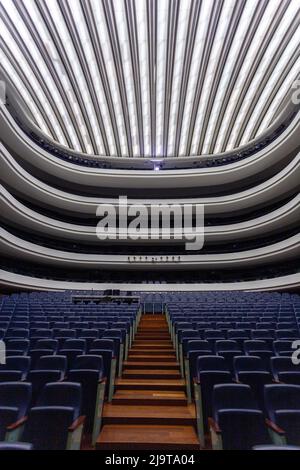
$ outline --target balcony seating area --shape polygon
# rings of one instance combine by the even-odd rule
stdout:
[[[80,155],[62,148],[49,139],[44,135],[40,135],[27,124],[10,103],[8,109],[18,125],[27,136],[36,144],[46,152],[60,159],[73,164],[83,166],[89,168],[107,169],[112,168],[124,168],[123,164],[118,166],[117,160],[112,160],[104,159],[100,157],[94,158],[88,155]],[[218,156],[205,157],[179,166],[182,169],[199,168],[209,168],[227,165],[241,161],[251,156],[264,149],[274,141],[285,131],[296,115],[294,110],[290,115],[286,117],[285,121],[270,133],[259,140],[246,146],[240,150],[235,152],[227,152]],[[168,170],[178,168],[178,162],[160,162],[159,166],[161,170],[167,169]],[[128,170],[140,169],[140,165],[135,165],[133,162],[128,165]],[[145,169],[153,170],[153,165],[150,160],[146,163],[151,164]]]

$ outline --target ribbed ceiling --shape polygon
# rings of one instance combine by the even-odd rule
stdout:
[[[39,127],[56,141],[75,150],[93,154],[117,156],[156,157],[210,154],[232,149],[248,142],[265,130],[273,121],[300,70],[300,0],[49,0],[0,0],[0,25],[1,69],[21,94]]]

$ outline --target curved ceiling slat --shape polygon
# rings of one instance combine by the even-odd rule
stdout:
[[[146,157],[184,156],[213,153],[229,150],[254,138],[267,128],[282,107],[287,95],[287,86],[299,75],[300,15],[299,0],[100,0],[0,0],[2,24],[6,25],[0,32],[0,46],[5,59],[1,66],[19,91],[39,126],[58,142],[78,151],[100,155]],[[19,56],[23,58],[19,63],[13,58]]]

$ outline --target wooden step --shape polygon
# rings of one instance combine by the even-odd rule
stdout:
[[[199,450],[199,444],[195,430],[193,426],[180,426],[162,425],[158,426],[132,425],[105,425],[96,443],[96,449],[101,450],[113,450],[117,451],[128,450],[147,450],[151,451],[160,450],[170,451],[187,450]]]
[[[128,361],[139,362],[154,362],[152,361],[159,362],[176,361],[176,357],[175,353],[166,355],[160,355],[146,354],[142,355],[138,354],[131,355],[131,353],[129,353],[128,357]],[[174,363],[178,364],[177,362]]]
[[[134,344],[130,351],[133,351],[147,348],[149,350],[155,350],[153,351],[162,350],[168,350],[172,352],[174,350],[171,344],[162,344],[156,345],[152,343],[148,344],[149,343],[142,342],[142,344],[138,343],[139,344]]]
[[[162,362],[153,361],[153,357],[152,356],[152,361],[147,361],[143,362],[139,361],[134,362],[136,361],[130,359],[127,361],[123,362],[123,367],[128,370],[131,369],[131,370],[140,369],[155,369],[178,370],[178,365],[175,361],[169,362]]]
[[[193,405],[186,406],[162,406],[164,407],[149,405],[143,405],[139,406],[131,405],[124,406],[115,404],[110,404],[106,403],[104,406],[102,420],[103,418],[103,424],[124,424],[171,425],[195,425],[195,410]]]
[[[133,347],[137,346],[135,345],[145,344],[153,346],[168,345],[168,347],[172,347],[173,345],[172,341],[169,339],[155,339],[157,340],[149,339],[136,339],[135,338]]]
[[[122,377],[125,378],[144,379],[142,378],[157,379],[165,379],[163,378],[177,379],[181,377],[179,370],[167,370],[155,369],[151,370],[143,369],[133,369],[135,370],[128,369],[124,369],[123,372]]]
[[[184,380],[180,379],[155,379],[157,380],[149,379],[127,379],[121,378],[116,380],[115,387],[116,391],[121,390],[156,390],[179,391],[185,391],[186,388]]]
[[[175,352],[174,349],[166,349],[162,348],[156,349],[148,349],[144,346],[143,348],[131,348],[129,352],[130,355],[144,355],[144,354],[148,355],[152,354],[154,356],[160,356],[164,355],[175,356]]]
[[[139,406],[143,405],[168,406],[186,406],[188,401],[184,392],[169,391],[147,390],[142,390],[139,392],[132,390],[118,390],[115,394],[113,398],[113,404],[124,405],[132,405]]]

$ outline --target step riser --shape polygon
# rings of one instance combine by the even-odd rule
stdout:
[[[175,357],[175,354],[173,350],[163,350],[161,349],[157,350],[139,349],[131,349],[130,352],[130,356],[139,355],[153,355],[151,356],[159,355],[157,356],[167,355],[171,357]]]
[[[136,362],[140,362],[144,363],[149,362],[157,362],[157,363],[161,362],[165,362],[173,360],[172,364],[177,364],[178,367],[178,365],[175,361],[175,354],[174,356],[170,356],[162,357],[157,356],[154,358],[153,359],[153,355],[148,356],[144,356],[140,357],[138,355],[134,356],[129,355],[128,357],[128,361]]]
[[[134,400],[134,405],[137,406],[151,405],[154,406],[186,406],[187,404],[187,400],[174,399],[168,398],[164,399],[164,398],[157,399],[153,398],[147,398],[143,399],[138,399]],[[112,402],[112,404],[121,405],[133,405],[133,399],[128,399],[124,398],[114,398]]]
[[[181,377],[179,373],[170,374],[158,373],[126,373],[124,372],[122,376],[125,379],[180,379]]]
[[[167,343],[159,344],[153,344],[142,341],[143,342],[140,342],[134,343],[133,348],[132,346],[131,350],[144,349],[146,348],[150,350],[160,350],[165,349],[173,351],[173,349],[172,344],[165,344]]]
[[[130,362],[126,362],[125,364],[124,362],[124,367],[128,370],[140,369],[142,368],[148,370],[155,369],[155,370],[159,369],[164,370],[178,370],[178,365],[173,363],[173,362],[168,365],[166,364],[160,364],[159,362],[154,364],[147,364],[147,362],[143,363],[144,362],[139,362],[138,364],[134,363],[135,364],[130,364]]]
[[[172,444],[164,443],[155,445],[142,443],[130,443],[118,442],[116,443],[97,443],[96,450],[115,451],[115,452],[122,451],[144,451],[142,450],[149,451],[163,451],[176,452],[179,448],[181,452],[182,451],[192,451],[199,450],[199,446],[192,445],[186,444]]]
[[[103,416],[103,425],[119,425],[123,424],[132,425],[172,425],[176,426],[185,425],[187,426],[194,425],[194,418],[176,418],[160,416],[158,417],[127,417],[129,416],[121,417],[107,417]]]
[[[185,391],[185,386],[180,384],[163,385],[159,384],[152,384],[152,383],[148,385],[146,384],[139,384],[135,383],[129,384],[130,383],[118,384],[115,387],[116,391],[121,390],[151,390],[160,391],[158,390],[165,391],[165,390],[172,391]]]

